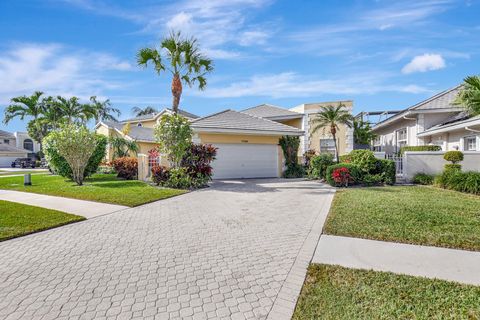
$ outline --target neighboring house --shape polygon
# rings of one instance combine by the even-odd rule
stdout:
[[[191,119],[191,125],[194,132],[194,142],[212,144],[218,148],[216,160],[212,164],[214,171],[214,178],[220,179],[229,178],[248,178],[279,177],[282,171],[283,155],[278,144],[280,136],[289,135],[301,136],[303,132],[297,128],[232,110],[227,110],[201,118]],[[97,124],[96,129],[98,133],[110,136],[122,136],[127,139],[134,140],[138,143],[140,149],[139,153],[146,153],[156,146],[153,128],[145,125],[137,126],[131,122],[125,121],[118,123],[104,121]],[[130,123],[130,131],[126,136],[121,132],[126,123]],[[135,118],[135,123],[145,121]],[[108,155],[111,160],[111,150]],[[146,120],[151,122],[153,117]]]
[[[335,146],[333,138],[330,132],[330,128],[322,128],[315,132],[313,130],[315,125],[314,121],[315,117],[322,109],[322,107],[329,105],[337,106],[341,104],[351,113],[353,108],[353,101],[348,100],[346,101],[338,101],[302,104],[288,110],[274,105],[264,104],[241,111],[254,116],[260,117],[295,127],[306,133],[300,137],[301,141],[299,152],[299,157],[309,150],[313,150],[319,153],[335,153]],[[348,153],[353,149],[353,129],[340,124],[337,133],[337,142],[340,155]]]
[[[0,130],[0,167],[9,167],[16,158],[20,158],[33,157],[36,152],[40,151],[40,145],[36,143],[29,137],[27,133],[22,132],[18,132],[12,133],[6,131]]]
[[[171,108],[166,108],[160,112],[144,115],[121,121],[122,124],[130,123],[131,126],[136,126],[149,128],[153,128],[164,114],[174,114]],[[199,118],[199,116],[193,114],[182,110],[178,110],[178,114],[183,116],[190,120]]]
[[[439,145],[443,151],[457,150],[466,151],[480,151],[480,117],[470,117],[461,106],[455,105],[453,103],[462,86],[459,85],[435,95],[432,97],[414,105],[375,125],[371,130],[377,135],[377,139],[373,143],[373,147],[374,151],[382,151],[388,154],[393,154],[398,152],[402,146]]]

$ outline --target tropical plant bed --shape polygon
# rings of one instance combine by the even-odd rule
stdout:
[[[337,266],[332,266],[312,264],[309,268],[305,282],[292,319],[296,320],[307,319],[416,319],[480,319],[480,287],[459,284],[445,281],[380,272],[349,269]]]
[[[22,204],[0,200],[0,241],[48,229],[83,220],[86,218],[74,215],[54,210],[48,209]]]
[[[91,177],[86,179],[83,186],[78,186],[74,182],[59,176],[53,175],[44,175],[32,176],[32,186],[23,186],[23,177],[7,177],[0,179],[0,189],[4,189],[35,193],[100,202],[116,204],[132,207],[182,194],[186,192],[185,190],[179,190],[154,187],[141,181],[135,180],[124,180],[118,179],[114,174],[96,174]]]
[[[344,189],[336,193],[330,212],[324,227],[324,233],[328,234],[379,240],[480,251],[480,197],[432,187],[422,186],[389,186],[387,187],[379,187]]]

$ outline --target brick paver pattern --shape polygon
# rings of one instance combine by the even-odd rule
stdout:
[[[0,243],[0,319],[265,319],[317,215],[325,194],[330,192],[315,181],[251,180],[238,182],[216,183],[213,187],[173,198],[16,239]]]

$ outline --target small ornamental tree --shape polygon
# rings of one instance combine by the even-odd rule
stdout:
[[[182,160],[188,149],[191,146],[193,133],[188,120],[184,117],[177,114],[171,115],[164,115],[154,129],[156,141],[159,145],[159,148],[162,153],[166,154],[171,166],[175,168],[179,167]]]
[[[72,171],[72,179],[79,185],[83,185],[85,167],[86,168],[90,158],[94,152],[96,145],[96,138],[95,133],[90,131],[84,126],[73,124],[65,124],[60,129],[49,134],[50,139],[55,145],[60,155],[66,160]]]

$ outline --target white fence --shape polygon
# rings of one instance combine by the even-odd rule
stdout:
[[[403,159],[403,176],[407,182],[411,182],[415,173],[438,174],[442,172],[445,164],[450,163],[443,159],[444,152],[440,151],[436,152],[426,151],[415,151],[410,152],[405,152]],[[464,160],[460,163],[463,171],[480,171],[480,152],[474,152],[464,151]]]

